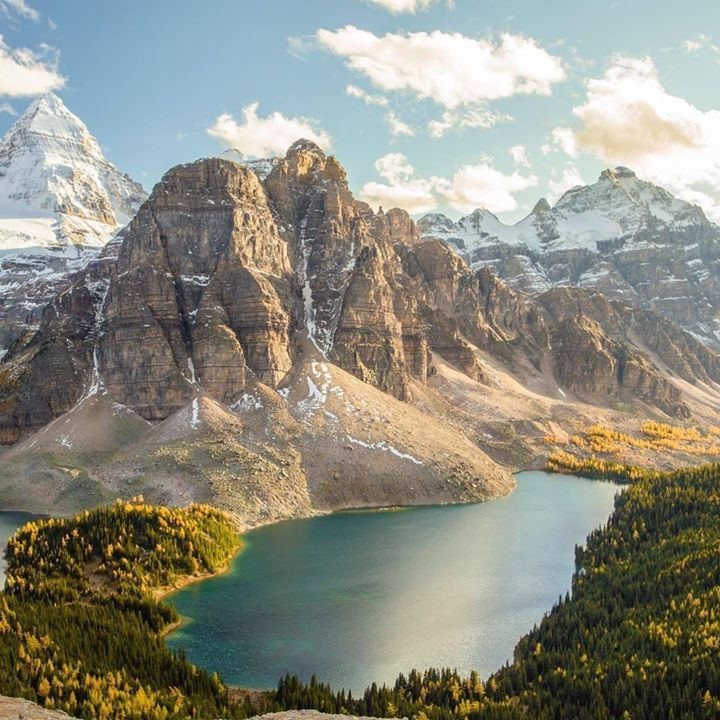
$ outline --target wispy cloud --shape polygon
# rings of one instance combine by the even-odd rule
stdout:
[[[58,71],[59,51],[43,44],[37,52],[23,47],[14,49],[8,46],[0,34],[0,96],[19,97],[27,97],[41,94],[64,87],[66,80]]]
[[[307,54],[316,48],[316,42],[314,36],[290,36],[288,39],[288,53],[297,59],[304,60]]]
[[[714,43],[706,34],[700,34],[695,37],[685,41],[684,46],[686,51],[690,53],[694,53],[704,49],[709,50],[716,53],[720,53],[720,45]]]
[[[0,103],[0,113],[15,116],[17,115],[17,112],[13,106],[9,103],[5,102],[6,103]]]
[[[346,86],[346,94],[361,100],[366,104],[371,105],[381,106],[383,107],[388,105],[388,100],[384,96],[371,94],[361,88],[351,84]]]
[[[578,169],[573,165],[568,165],[560,171],[552,169],[548,185],[548,199],[554,203],[566,192],[574,187],[585,184],[585,183]]]
[[[420,10],[426,10],[439,0],[365,0],[368,2],[383,7],[394,14],[407,13],[414,13]],[[454,6],[452,0],[447,0],[447,5],[450,7]]]
[[[530,164],[527,147],[519,144],[512,146],[509,150],[509,154],[513,161],[513,164],[517,167],[530,167]]]
[[[19,16],[19,17],[37,22],[40,18],[40,14],[36,9],[32,7],[24,0],[0,0],[0,9],[7,17]]]
[[[475,106],[458,111],[445,110],[440,120],[433,120],[428,123],[428,129],[432,137],[439,138],[446,134],[450,129],[481,128],[489,128],[499,122],[513,120],[510,115],[499,113],[480,104]]]
[[[559,151],[563,152],[572,158],[576,158],[578,154],[577,143],[576,137],[574,131],[568,127],[556,127],[551,132],[547,143],[541,146],[541,151],[546,155],[554,151]]]
[[[398,117],[395,113],[391,111],[387,114],[387,119],[390,129],[391,134],[395,136],[414,136],[415,132],[413,128]]]

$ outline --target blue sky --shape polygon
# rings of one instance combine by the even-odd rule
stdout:
[[[217,153],[230,144],[261,153],[296,127],[310,127],[346,167],[352,189],[373,203],[400,204],[417,213],[436,208],[457,215],[482,204],[510,221],[524,216],[540,196],[556,197],[565,188],[581,181],[592,182],[607,164],[625,164],[689,200],[700,202],[713,217],[720,216],[720,4],[714,0],[614,0],[594,3],[565,0],[454,0],[251,0],[82,2],[78,0],[0,0],[0,106],[19,113],[48,83],[85,122],[113,162],[149,188],[170,166]],[[11,126],[13,115],[0,112],[0,132]],[[258,120],[246,128],[244,110]]]

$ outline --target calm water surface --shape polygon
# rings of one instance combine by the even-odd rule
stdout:
[[[534,472],[519,473],[517,490],[508,497],[477,505],[420,508],[391,512],[342,513],[320,518],[290,521],[252,531],[245,536],[245,546],[228,574],[185,588],[170,598],[188,622],[168,638],[172,647],[184,646],[191,662],[220,673],[228,684],[250,687],[272,687],[285,671],[308,679],[312,673],[335,686],[360,691],[373,681],[392,682],[398,673],[415,668],[450,666],[465,672],[475,668],[485,677],[511,658],[515,644],[569,588],[574,566],[574,546],[610,515],[617,484]]]

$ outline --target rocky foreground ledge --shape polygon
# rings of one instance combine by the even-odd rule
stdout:
[[[45,709],[30,701],[20,698],[12,698],[0,696],[0,720],[65,720],[70,717],[62,712]],[[315,710],[293,710],[256,716],[253,720],[260,718],[264,720],[373,720],[375,719],[355,716],[325,714]],[[208,718],[207,720],[216,720]]]
[[[62,720],[71,717],[64,713],[45,709],[30,701],[19,698],[12,698],[0,696],[0,720]]]
[[[264,720],[378,720],[365,716],[356,716],[332,714],[323,713],[316,710],[290,710],[281,712],[269,713],[252,718],[251,720],[258,720],[261,718]]]

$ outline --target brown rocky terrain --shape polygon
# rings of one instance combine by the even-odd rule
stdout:
[[[510,289],[487,268],[474,269],[442,240],[420,240],[416,226],[404,211],[375,212],[351,196],[342,166],[312,143],[299,140],[263,179],[249,168],[228,159],[204,160],[170,169],[115,244],[85,269],[44,309],[39,330],[15,345],[0,364],[0,439],[5,445],[0,498],[6,507],[67,512],[121,495],[142,493],[159,502],[211,501],[233,511],[245,525],[344,507],[474,501],[503,494],[512,488],[511,471],[538,462],[546,434],[569,434],[598,419],[621,427],[645,418],[714,423],[719,405],[718,355],[668,320],[578,288],[553,289],[533,299]]]
[[[67,720],[70,716],[58,711],[45,709],[36,704],[24,699],[0,696],[0,720]],[[360,716],[337,715],[322,713],[315,710],[295,710],[267,714],[255,717],[270,720],[372,720],[374,719]]]

